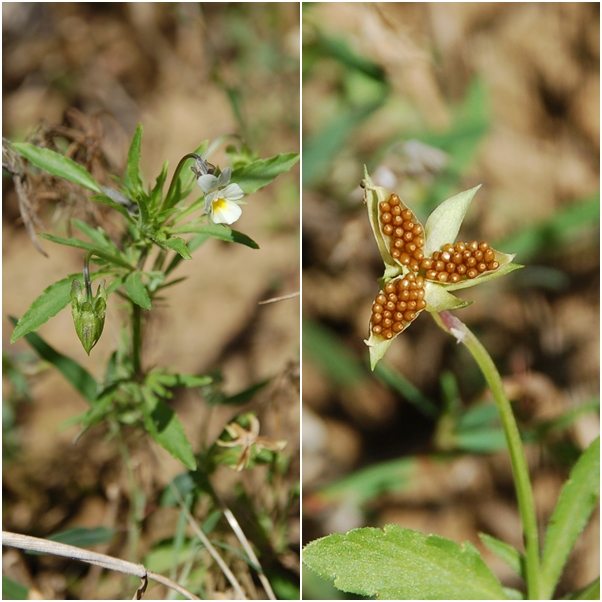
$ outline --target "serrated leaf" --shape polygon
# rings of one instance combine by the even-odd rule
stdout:
[[[354,529],[346,534],[336,534],[325,537],[308,544],[303,551],[303,563],[326,579],[334,579],[334,585],[343,591],[392,600],[457,599],[461,600],[508,599],[500,583],[486,565],[475,547],[467,541],[461,546],[452,541],[434,535],[426,536],[419,532],[392,525],[386,525],[383,530],[375,528]]]
[[[28,343],[42,359],[52,364],[88,402],[92,402],[96,399],[98,390],[98,385],[93,376],[74,360],[60,353],[48,344],[38,335],[31,332],[24,335]],[[9,317],[10,321],[14,324],[18,323],[14,317]]]
[[[69,158],[49,149],[44,148],[40,148],[29,143],[15,143],[11,144],[18,152],[36,166],[53,175],[62,178],[91,190],[100,194],[101,190],[99,185],[86,169]]]
[[[196,470],[196,461],[190,444],[185,434],[183,426],[172,409],[164,402],[152,394],[147,387],[143,387],[142,391],[144,399],[142,410],[146,429],[157,443],[166,449],[172,456],[180,461],[190,470]]]
[[[481,185],[462,192],[448,199],[440,204],[436,208],[430,215],[425,225],[425,233],[426,241],[424,249],[425,256],[430,257],[434,251],[440,250],[445,244],[455,241],[462,223],[471,201],[481,186]]]
[[[550,519],[543,549],[541,569],[541,591],[542,599],[551,599],[567,558],[579,535],[585,527],[597,503],[599,492],[600,454],[600,441],[598,436],[581,456],[571,471],[569,478],[565,483],[561,491],[559,499]]]
[[[178,234],[191,233],[202,234],[225,241],[239,243],[254,249],[259,249],[259,245],[249,237],[242,233],[220,224],[208,224],[200,226],[192,227],[184,225],[170,230],[171,233]]]
[[[124,289],[130,299],[135,303],[144,309],[149,310],[152,308],[151,301],[139,271],[132,271],[126,278],[124,282]]]
[[[245,194],[250,194],[269,184],[279,175],[290,170],[299,160],[299,153],[289,153],[287,154],[280,154],[270,158],[255,161],[234,170],[231,177],[231,182],[238,184],[242,189]]]

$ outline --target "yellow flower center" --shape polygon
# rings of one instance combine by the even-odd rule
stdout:
[[[219,197],[213,201],[212,204],[212,208],[214,212],[218,212],[217,211],[226,209],[227,205],[227,202],[225,198]]]

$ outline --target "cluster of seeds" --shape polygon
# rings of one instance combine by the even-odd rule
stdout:
[[[388,200],[379,204],[379,212],[382,232],[389,240],[389,251],[392,257],[399,261],[403,265],[407,266],[414,272],[418,272],[424,257],[423,249],[425,242],[423,228],[420,224],[416,222],[412,211],[404,206],[397,194],[392,194]]]
[[[462,280],[475,278],[481,273],[498,269],[499,264],[495,259],[495,253],[487,242],[477,242],[476,240],[469,243],[459,242],[454,245],[446,244],[441,251],[435,251],[431,257],[423,259],[420,267],[425,270],[426,279],[442,282],[456,283]]]
[[[384,291],[377,295],[372,308],[371,323],[371,330],[374,334],[379,335],[386,339],[391,339],[413,321],[421,310],[425,309],[426,305],[424,285],[424,278],[411,273],[386,283]]]

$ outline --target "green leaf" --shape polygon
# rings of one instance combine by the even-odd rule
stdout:
[[[134,222],[134,218],[130,214],[126,208],[126,207],[113,201],[111,198],[104,194],[91,196],[90,200],[106,205],[112,208],[120,213],[125,217],[131,222]]]
[[[189,260],[193,259],[188,249],[184,240],[178,237],[171,237],[162,242],[163,245],[177,252],[183,259]]]
[[[98,193],[102,193],[99,185],[89,173],[80,165],[69,158],[49,149],[44,148],[40,148],[31,144],[23,142],[24,143],[13,143],[13,147],[23,156],[36,166],[53,175],[62,178]]]
[[[163,164],[162,170],[160,174],[157,178],[156,183],[152,190],[150,194],[150,202],[152,207],[155,208],[159,206],[162,199],[162,194],[163,188],[167,177],[168,161]]]
[[[98,390],[98,385],[94,377],[75,361],[57,351],[49,345],[38,335],[33,333],[25,334],[26,340],[30,345],[42,359],[52,364],[88,402],[92,402],[96,399]],[[14,324],[18,323],[14,317],[9,317],[10,321]]]
[[[117,265],[131,270],[132,266],[123,258],[110,252],[107,252],[95,244],[86,242],[76,238],[70,238],[66,239],[48,234],[41,233],[39,236],[47,240],[60,244],[90,251],[94,251],[101,257]]]
[[[104,230],[100,227],[95,228],[84,222],[73,218],[72,223],[83,233],[100,249],[109,254],[114,254],[118,255],[122,252],[118,248],[108,236]]]
[[[598,437],[581,456],[573,468],[568,479],[564,485],[548,526],[542,556],[541,573],[541,596],[545,599],[551,599],[567,558],[579,535],[585,527],[597,503],[599,492],[600,452],[600,441]]]
[[[54,283],[45,289],[41,295],[35,300],[27,311],[20,319],[16,327],[13,332],[10,343],[13,343],[25,335],[31,332],[37,331],[39,327],[55,315],[70,303],[71,284],[73,279],[80,274],[73,274]]]
[[[103,543],[109,543],[114,537],[116,533],[114,529],[107,527],[97,527],[93,528],[75,527],[52,535],[47,538],[48,540],[84,548]]]
[[[372,528],[355,529],[345,534],[336,534],[325,537],[308,544],[303,551],[303,563],[326,579],[334,579],[334,585],[341,590],[365,596],[376,596],[381,599],[397,600],[456,599],[463,600],[508,599],[500,583],[486,565],[475,547],[467,541],[461,546],[452,541],[434,535],[426,536],[419,532],[392,525],[386,525],[383,530]]]
[[[258,244],[246,235],[221,224],[208,224],[200,226],[190,227],[185,225],[171,229],[170,232],[174,234],[182,234],[189,233],[204,234],[210,237],[216,238],[223,241],[239,243],[254,249],[259,249]]]
[[[524,556],[517,551],[513,546],[490,535],[483,533],[479,533],[479,537],[485,546],[502,560],[519,576],[524,579]]]
[[[465,215],[472,200],[481,185],[462,192],[448,199],[440,204],[431,214],[427,220],[425,227],[425,234],[426,240],[424,250],[425,256],[431,256],[433,252],[439,250],[446,244],[454,242],[458,234]]]
[[[577,591],[566,597],[566,599],[575,600],[600,600],[600,578],[598,577],[591,583]]]
[[[252,193],[271,183],[279,174],[289,171],[299,160],[299,153],[289,153],[287,154],[280,154],[270,158],[262,160],[257,160],[249,164],[233,170],[231,178],[231,182],[239,185],[246,195]]]
[[[2,598],[5,600],[25,600],[29,599],[28,594],[30,590],[26,587],[2,574]]]
[[[132,139],[127,159],[127,170],[124,179],[126,185],[133,194],[133,195],[138,200],[143,190],[143,185],[139,170],[139,163],[141,155],[142,125],[139,124]]]
[[[143,387],[142,391],[145,403],[141,407],[143,414],[146,429],[157,443],[166,449],[172,456],[180,461],[190,470],[196,470],[196,461],[190,444],[186,436],[182,425],[173,410],[164,402],[152,394],[147,387]]]
[[[135,303],[144,309],[149,310],[152,308],[149,296],[139,271],[132,271],[126,278],[124,284],[124,288],[129,298]]]

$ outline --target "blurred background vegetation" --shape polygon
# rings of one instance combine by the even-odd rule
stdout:
[[[299,150],[299,4],[283,3],[3,3],[3,135],[18,141],[30,136],[67,136],[80,143],[85,156],[100,157],[94,175],[106,186],[112,173],[122,175],[130,139],[138,123],[144,126],[141,166],[148,184],[153,184],[165,160],[170,160],[169,180],[180,158],[203,142],[229,133],[241,137],[262,157]],[[196,450],[212,443],[232,416],[250,409],[258,414],[262,435],[287,440],[286,461],[281,467],[259,467],[240,475],[221,468],[215,484],[251,539],[279,598],[299,597],[299,299],[258,306],[258,301],[299,291],[299,168],[248,199],[237,227],[259,243],[259,251],[212,240],[179,268],[186,281],[166,290],[165,306],[150,320],[143,361],[146,366],[164,366],[190,373],[213,373],[223,385],[202,396],[182,393],[172,401]],[[174,559],[170,545],[178,519],[176,508],[159,506],[159,494],[182,468],[161,454],[161,465],[142,442],[132,453],[130,468],[142,484],[137,499],[130,499],[127,474],[115,442],[101,427],[90,432],[75,447],[70,443],[79,429],[70,421],[87,407],[62,378],[37,359],[23,340],[11,347],[9,315],[20,317],[48,284],[82,269],[82,252],[41,241],[46,258],[33,247],[23,227],[11,178],[3,177],[3,358],[4,362],[3,447],[3,528],[41,537],[75,527],[107,527],[94,550],[146,563],[159,572],[172,570]],[[125,579],[48,556],[27,556],[5,548],[3,573],[45,599],[110,599],[122,596]],[[70,216],[95,221],[117,236],[120,225],[78,191],[54,186],[36,189],[33,208],[49,232],[65,236]],[[116,348],[120,309],[117,299],[109,305],[103,337],[88,359],[81,349],[68,308],[42,327],[39,334],[62,353],[76,359],[95,375],[101,374],[109,354]],[[213,519],[205,526],[228,548],[224,553],[252,599],[264,596],[247,564],[232,550],[238,546],[225,522]],[[201,583],[208,598],[228,590],[222,574],[214,568],[196,566],[187,583]],[[128,550],[126,533],[133,510],[143,526],[138,551]],[[224,145],[210,161],[225,167]],[[156,585],[146,596],[164,597],[165,589]]]
[[[459,295],[476,303],[457,314],[487,346],[503,376],[525,437],[539,516],[547,521],[572,462],[599,432],[599,132],[600,122],[599,5],[590,3],[304,3],[302,17],[303,139],[302,279],[303,283],[303,541],[361,526],[391,523],[476,544],[505,585],[520,587],[510,570],[481,546],[477,532],[486,531],[520,548],[522,544],[510,470],[496,411],[472,360],[424,314],[392,346],[374,374],[369,371],[365,344],[371,307],[383,268],[358,185],[366,164],[375,181],[398,193],[422,222],[440,201],[482,182],[458,240],[486,240],[501,251],[515,254],[525,269]],[[561,586],[563,591],[583,586],[599,574],[599,520],[596,513],[573,554]],[[329,599],[345,596],[304,570],[304,599]]]

